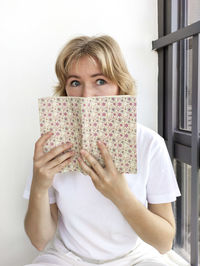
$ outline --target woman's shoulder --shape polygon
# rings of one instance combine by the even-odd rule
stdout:
[[[137,122],[137,139],[138,143],[140,143],[144,145],[146,143],[148,145],[153,144],[153,145],[157,144],[162,143],[164,142],[164,138],[155,131],[152,129],[146,126],[141,123]]]

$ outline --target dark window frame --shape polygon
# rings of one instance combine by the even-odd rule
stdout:
[[[200,21],[187,26],[186,15],[187,0],[180,1],[176,0],[158,0],[158,32],[159,38],[152,42],[152,48],[158,52],[158,62],[159,66],[158,79],[158,132],[165,140],[172,163],[175,159],[191,166],[191,248],[190,260],[191,265],[198,265],[199,261],[198,246],[199,229],[198,228],[199,203],[198,199],[199,189],[200,147],[200,79],[200,68]],[[184,57],[185,41],[187,37],[192,37],[193,54],[192,61],[192,131],[180,130],[179,125],[179,98],[182,102],[184,97],[181,97],[179,88],[183,89],[185,85],[185,61]],[[181,237],[181,222],[184,212],[182,208],[181,197],[178,197],[176,202],[172,204],[175,213],[177,226],[176,243],[178,243]],[[181,181],[181,171],[177,171],[177,179]],[[172,248],[176,251],[176,245]],[[180,64],[180,69],[176,67]],[[184,257],[181,253],[180,255]]]

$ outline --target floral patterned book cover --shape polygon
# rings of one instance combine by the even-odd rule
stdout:
[[[80,155],[80,150],[85,149],[100,163],[102,167],[106,166],[99,149],[97,145],[97,140],[101,140],[106,146],[118,171],[121,173],[137,173],[137,156],[136,133],[137,128],[136,103],[136,97],[131,95],[117,95],[113,96],[76,97],[69,96],[49,97],[38,98],[39,115],[40,125],[40,131],[41,135],[50,131],[54,134],[49,138],[44,146],[44,152],[48,152],[53,148],[57,146],[68,142],[73,143],[71,150],[76,151],[70,163],[59,173],[78,171],[85,174],[77,159]],[[89,162],[84,159],[87,164],[91,166]]]

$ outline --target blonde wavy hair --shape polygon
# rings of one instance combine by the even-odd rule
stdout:
[[[74,61],[78,61],[82,56],[89,56],[92,60],[97,59],[100,65],[103,75],[109,79],[120,88],[120,95],[131,95],[136,96],[136,88],[135,81],[130,74],[128,70],[124,59],[119,46],[117,42],[111,37],[107,35],[103,35],[101,36],[91,36],[93,37],[85,36],[81,36],[71,39],[63,48],[58,56],[55,67],[55,71],[59,82],[54,88],[54,96],[67,96],[65,88],[68,76],[69,69]]]

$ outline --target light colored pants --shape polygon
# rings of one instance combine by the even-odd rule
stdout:
[[[135,248],[127,254],[119,258],[106,261],[88,259],[77,255],[71,251],[64,252],[60,249],[56,248],[50,248],[43,252],[33,260],[32,264],[23,265],[26,266],[83,266],[96,266],[100,265],[107,266],[161,266],[169,266],[165,263],[161,254],[155,249],[151,246],[142,241],[139,241]]]

